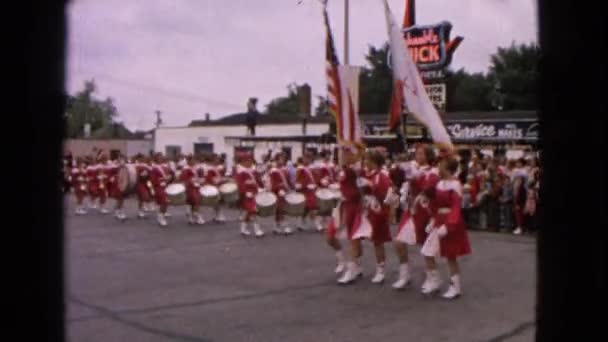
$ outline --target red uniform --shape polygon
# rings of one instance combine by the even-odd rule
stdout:
[[[204,184],[208,185],[219,186],[221,182],[222,178],[222,175],[218,167],[214,166],[207,166],[204,170],[203,176],[204,180]]]
[[[118,177],[119,164],[111,161],[104,166],[104,172],[106,176],[106,186],[108,191],[108,195],[112,198],[117,199],[122,199],[122,193],[118,186],[118,182],[117,175]]]
[[[405,209],[402,215],[396,239],[409,244],[415,243],[421,245],[425,242],[427,235],[425,229],[429,222],[431,215],[429,204],[429,198],[432,194],[439,179],[438,170],[430,166],[418,167],[413,173],[412,179],[409,180],[409,188],[410,200],[408,200],[408,208]],[[406,233],[405,228],[410,226],[407,222],[411,220],[415,234],[415,238],[409,239],[405,237]]]
[[[87,193],[87,173],[85,168],[72,167],[70,171],[71,181],[74,192],[77,197],[80,198],[84,197]]]
[[[385,170],[370,172],[366,177],[370,183],[370,191],[369,195],[372,196],[377,204],[370,207],[367,211],[368,218],[372,227],[372,233],[371,240],[376,244],[385,243],[391,241],[390,226],[390,206],[384,202],[392,185],[388,172]]]
[[[438,182],[432,202],[432,226],[437,229],[445,225],[448,234],[440,239],[440,255],[447,258],[454,258],[472,253],[465,224],[461,213],[462,191],[462,186],[458,180],[442,180]]]
[[[279,221],[283,220],[284,216],[284,209],[286,205],[285,195],[291,187],[289,180],[289,175],[288,171],[286,167],[278,167],[274,166],[270,169],[269,174],[270,188],[273,193],[277,196],[277,208],[275,216],[275,220]]]
[[[152,193],[152,186],[150,180],[150,167],[145,164],[138,163],[135,165],[137,177],[136,191],[139,202],[149,202],[151,199]]]
[[[88,191],[89,195],[93,198],[100,197],[102,190],[104,190],[101,186],[99,177],[100,171],[99,165],[93,164],[86,167],[86,172]]]
[[[197,206],[201,204],[200,184],[198,176],[196,170],[190,166],[186,166],[182,168],[180,175],[180,181],[183,182],[186,188],[186,195],[187,203],[192,206]]]
[[[362,209],[361,202],[361,194],[357,186],[357,178],[359,177],[360,171],[355,169],[354,167],[346,167],[338,173],[337,178],[340,186],[340,190],[342,198],[339,209],[340,215],[340,223],[345,226],[348,239],[351,239],[356,230],[355,222]],[[337,233],[337,228],[332,220],[326,230],[326,234],[331,238],[335,238]]]
[[[165,207],[169,204],[167,195],[165,189],[168,183],[169,179],[169,175],[163,166],[163,165],[156,164],[152,166],[150,173],[150,179],[154,192],[154,198],[157,204],[162,207]]]
[[[335,178],[334,171],[332,166],[327,164],[328,163],[323,163],[319,165],[315,174],[318,187],[327,188],[331,183],[335,182]]]
[[[256,211],[255,195],[258,193],[258,189],[262,187],[262,182],[259,175],[254,166],[248,168],[240,165],[236,167],[235,180],[239,188],[241,207],[248,215],[254,215]]]
[[[296,172],[295,189],[300,192],[304,194],[306,198],[306,209],[308,211],[317,209],[315,190],[317,189],[317,185],[313,174],[309,167],[301,166],[297,166]]]

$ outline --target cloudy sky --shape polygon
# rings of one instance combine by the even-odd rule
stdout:
[[[172,126],[184,125],[208,112],[214,118],[244,110],[247,99],[253,96],[260,98],[260,110],[272,98],[286,94],[286,86],[293,82],[311,84],[313,95],[324,95],[324,29],[322,24],[321,5],[315,0],[265,0],[72,0],[69,9],[68,91],[72,94],[82,88],[83,80],[95,78],[99,89],[98,97],[113,97],[120,112],[120,118],[130,129],[147,129],[152,127],[157,109],[162,111],[165,124]],[[474,71],[486,71],[490,56],[498,46],[509,45],[512,41],[521,42],[536,41],[536,17],[535,0],[417,0],[417,24],[432,24],[445,19],[453,23],[452,37],[460,34],[466,38],[455,53],[452,67]],[[368,45],[380,46],[388,38],[380,0],[350,0],[350,57],[352,65],[363,65]],[[343,56],[343,0],[329,0],[329,12],[339,57]],[[388,0],[398,22],[402,21],[404,0]]]

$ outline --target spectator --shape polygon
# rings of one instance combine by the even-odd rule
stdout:
[[[501,215],[500,223],[501,221],[500,228],[509,231],[513,229],[513,186],[510,179],[509,175],[501,175],[502,183],[502,190],[499,202],[500,204],[500,217]]]
[[[522,174],[515,177],[513,184],[514,188],[514,214],[516,227],[513,233],[517,235],[524,233],[524,225],[523,210],[527,199],[525,178]]]

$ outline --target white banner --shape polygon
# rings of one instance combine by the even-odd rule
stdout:
[[[342,102],[341,125],[339,135],[339,140],[346,142],[362,142],[361,126],[359,116],[359,77],[361,68],[356,66],[344,65],[339,65],[338,70],[342,88],[341,90]]]

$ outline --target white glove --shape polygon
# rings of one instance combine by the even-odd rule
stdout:
[[[429,234],[434,228],[434,221],[435,220],[431,219],[425,229],[426,233]]]
[[[285,195],[285,191],[283,190],[279,190],[278,194],[280,197],[284,197]]]
[[[321,180],[321,185],[325,187],[329,185],[329,183],[327,179],[325,178]]]
[[[313,184],[308,184],[307,187],[309,190],[314,190],[316,186]]]
[[[302,184],[298,183],[296,183],[295,186],[296,189],[299,190],[302,188]]]
[[[253,193],[249,192],[246,192],[245,196],[248,198],[253,198]]]
[[[262,192],[266,190],[262,188],[258,188],[258,192]]]
[[[448,228],[444,225],[442,225],[437,231],[440,238],[442,238],[446,236],[448,232],[447,229]]]

